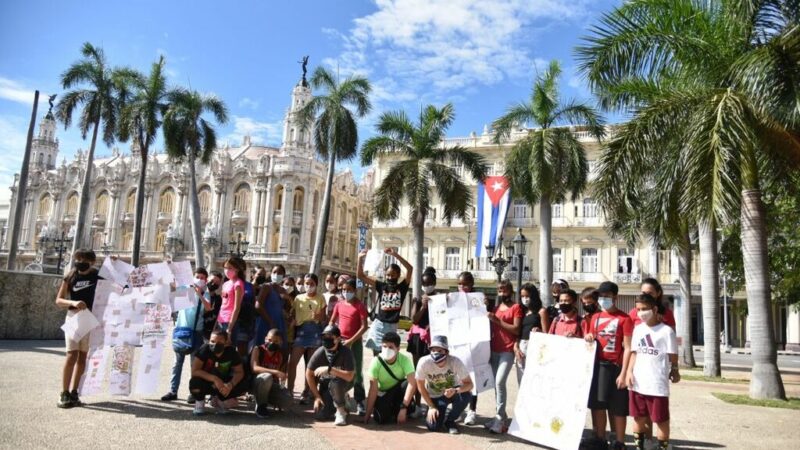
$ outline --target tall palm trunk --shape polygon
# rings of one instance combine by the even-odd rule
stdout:
[[[752,367],[750,387],[750,397],[757,398],[785,399],[785,391],[781,376],[777,366],[777,353],[772,316],[771,298],[766,237],[765,214],[760,189],[749,189],[742,192],[741,224],[741,237],[750,327],[750,337],[752,357]]]
[[[329,221],[332,186],[335,172],[335,151],[329,151],[328,166],[325,189],[323,196],[322,207],[317,226],[314,250],[311,263],[309,270],[310,273],[317,273],[321,268],[328,222]]]
[[[196,169],[195,164],[196,158],[194,149],[189,148],[188,155],[190,175],[190,217],[192,229],[192,236],[195,254],[195,267],[205,267],[204,255],[203,251],[199,200],[196,181]]]
[[[6,270],[15,270],[18,247],[22,224],[24,204],[26,196],[30,157],[39,99],[39,92],[37,89],[34,94],[34,98],[31,116],[26,142],[25,152],[23,158],[17,189],[14,210],[14,216],[11,230],[11,236],[7,238],[9,241],[9,251],[6,266]]]
[[[552,219],[551,210],[552,206],[548,195],[543,195],[540,200],[540,234],[539,257],[539,265],[541,298],[545,306],[549,306],[552,302],[552,297],[550,294],[550,287],[552,283],[553,275],[552,252],[552,242],[551,238],[552,232]],[[524,269],[519,266],[518,270]]]
[[[133,245],[131,263],[134,266],[138,266],[140,257],[141,245],[141,239],[143,222],[145,195],[145,186],[147,162],[147,150],[143,145],[140,151],[141,158],[140,171],[138,180],[135,211],[133,237]]]
[[[696,364],[693,353],[693,345],[691,319],[692,315],[691,294],[691,273],[692,259],[691,240],[690,235],[687,233],[683,235],[679,248],[678,258],[680,290],[682,301],[681,313],[677,320],[678,335],[682,344],[679,348],[679,364],[686,367],[695,367]]]
[[[422,294],[421,280],[424,269],[423,262],[424,234],[424,229],[425,217],[419,217],[414,225],[413,232],[415,249],[413,285],[412,297],[420,297]]]
[[[704,376],[721,377],[719,323],[719,296],[717,238],[714,223],[705,222],[699,225],[700,258],[701,262],[703,326],[704,332]]]
[[[72,253],[84,246],[84,239],[86,235],[86,228],[87,218],[90,202],[90,190],[93,168],[93,162],[96,143],[100,122],[100,111],[98,111],[98,118],[95,122],[90,146],[87,157],[85,174],[83,179],[75,230],[76,230],[73,242]]]

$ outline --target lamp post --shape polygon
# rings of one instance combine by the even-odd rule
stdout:
[[[521,296],[522,278],[524,256],[526,252],[526,246],[528,241],[522,233],[522,228],[517,228],[517,234],[512,241],[513,247],[513,252],[517,258],[517,288],[518,300]]]
[[[55,245],[54,248],[58,253],[58,258],[56,272],[61,273],[61,266],[64,252],[71,247],[72,238],[66,235],[66,233],[62,230],[60,238],[56,237],[53,241]]]
[[[487,251],[488,262],[494,267],[498,277],[498,282],[502,281],[502,275],[506,266],[509,264],[510,260],[503,257],[502,237],[501,237],[497,247],[493,245],[488,245],[485,247]],[[499,248],[497,255],[495,257],[495,252],[496,248]]]
[[[101,250],[105,257],[109,257],[112,252],[113,246],[108,242],[107,237],[107,233],[103,233],[104,235],[104,240],[101,246]]]
[[[229,241],[229,251],[231,255],[240,258],[244,258],[248,252],[249,241],[243,240],[241,231],[239,232],[236,240]]]

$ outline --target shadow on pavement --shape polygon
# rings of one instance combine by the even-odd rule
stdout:
[[[678,448],[685,448],[702,449],[725,448],[725,446],[719,444],[686,440],[676,439],[670,439],[670,443],[673,447]]]

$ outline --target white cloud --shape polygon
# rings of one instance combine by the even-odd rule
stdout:
[[[14,174],[19,172],[21,168],[26,142],[27,121],[22,118],[11,116],[0,116],[0,157],[3,162],[0,166],[0,204],[9,201],[11,193],[9,188],[13,181]]]
[[[238,106],[241,108],[250,108],[248,109],[256,110],[259,106],[259,101],[252,99],[248,97],[245,97],[240,100],[239,99]]]
[[[23,84],[7,78],[0,77],[0,98],[11,101],[31,106],[34,95],[34,89],[28,87]],[[46,103],[47,101],[47,94],[40,91],[39,104]]]
[[[282,141],[283,125],[283,120],[271,122],[261,122],[249,117],[233,116],[232,121],[235,129],[225,138],[231,141],[232,146],[240,144],[244,136],[250,136],[253,143],[257,143],[276,146],[280,145]],[[223,140],[219,144],[224,145]]]

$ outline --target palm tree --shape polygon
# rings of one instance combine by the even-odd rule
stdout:
[[[764,207],[761,197],[761,177],[759,162],[778,154],[800,156],[800,98],[795,80],[800,48],[798,11],[795,0],[721,0],[716,2],[639,0],[626,3],[604,17],[577,51],[583,72],[605,106],[629,110],[635,115],[628,129],[633,148],[641,148],[640,154],[628,153],[632,160],[645,161],[659,143],[679,143],[686,162],[686,178],[681,203],[707,233],[702,248],[717,247],[710,229],[737,220],[737,211],[741,212],[742,236],[753,365],[749,395],[755,398],[785,398],[785,392],[778,368],[771,305]],[[703,285],[715,283],[716,270],[704,270]]]
[[[73,245],[73,252],[84,245],[83,240],[86,228],[86,218],[91,201],[89,192],[92,178],[94,155],[99,129],[103,128],[103,141],[110,147],[116,139],[117,123],[120,109],[128,97],[128,83],[136,78],[136,72],[126,68],[113,68],[108,65],[103,49],[86,42],[80,50],[84,58],[72,64],[61,76],[61,82],[64,89],[76,88],[65,93],[56,108],[56,118],[63,123],[66,129],[72,122],[73,114],[79,106],[84,105],[78,124],[84,140],[92,128],[92,138],[87,157],[80,198]]]
[[[147,163],[149,155],[149,148],[154,142],[161,124],[162,115],[166,111],[167,89],[166,82],[163,72],[165,61],[162,54],[157,62],[153,63],[149,77],[141,79],[136,84],[136,91],[130,101],[122,110],[119,126],[119,136],[122,141],[126,141],[131,137],[134,141],[134,145],[138,145],[140,150],[140,162],[135,209],[133,244],[131,263],[135,266],[139,266],[144,207],[144,197]]]
[[[205,95],[198,92],[181,89],[175,89],[169,96],[170,103],[167,111],[164,116],[163,131],[167,154],[178,159],[188,157],[190,176],[190,190],[191,220],[193,243],[195,251],[195,267],[205,267],[205,262],[203,253],[199,198],[197,190],[195,160],[199,156],[202,163],[207,165],[216,147],[216,132],[213,126],[203,117],[204,113],[209,112],[219,124],[225,124],[228,118],[227,109],[223,101],[212,95]]]
[[[421,111],[418,124],[413,124],[404,111],[388,112],[381,114],[376,128],[379,135],[368,139],[362,147],[361,164],[367,166],[380,156],[391,158],[393,162],[385,177],[374,193],[375,216],[380,220],[392,220],[398,217],[403,200],[409,205],[415,243],[415,258],[414,267],[423,268],[424,225],[433,205],[434,196],[438,197],[442,210],[442,219],[448,224],[455,218],[466,219],[467,213],[473,205],[472,190],[465,183],[455,167],[463,167],[475,180],[482,181],[488,175],[485,158],[458,145],[446,148],[442,144],[447,129],[452,123],[455,115],[453,105],[448,103],[441,108],[429,105]],[[421,292],[422,270],[415,270],[413,293]]]
[[[492,123],[496,132],[495,141],[501,143],[508,138],[512,130],[522,124],[531,124],[538,128],[529,131],[527,136],[513,146],[506,160],[506,175],[514,196],[525,200],[532,206],[539,202],[540,212],[540,239],[539,256],[540,286],[550,287],[553,275],[552,254],[552,222],[551,211],[552,203],[563,201],[568,194],[574,199],[585,189],[589,170],[584,149],[570,130],[570,126],[584,126],[591,136],[599,140],[605,135],[603,119],[593,108],[583,103],[572,101],[562,102],[559,96],[558,79],[561,74],[560,64],[552,60],[547,70],[535,80],[530,100],[509,107],[505,114]],[[548,305],[551,301],[550,296],[542,297]]]
[[[369,81],[365,78],[358,76],[351,76],[341,82],[333,74],[323,67],[317,67],[310,80],[311,87],[318,89],[324,89],[324,93],[313,97],[299,112],[298,116],[304,127],[313,126],[314,141],[318,156],[328,161],[328,169],[321,211],[317,225],[314,250],[309,271],[315,274],[321,267],[330,210],[331,194],[336,162],[349,160],[358,153],[358,133],[356,119],[364,117],[372,108],[368,98],[371,88]]]

